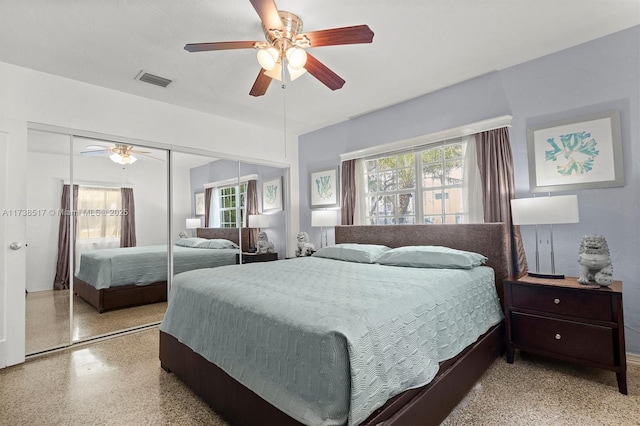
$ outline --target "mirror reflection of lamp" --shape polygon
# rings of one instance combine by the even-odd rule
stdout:
[[[260,214],[248,215],[248,227],[257,229],[259,233],[262,228],[266,228],[270,226],[270,218],[268,215]],[[254,241],[250,241],[250,245],[249,252],[256,252],[256,247],[252,246],[256,243]]]
[[[201,227],[201,219],[199,218],[187,218],[186,221],[186,228],[192,230],[192,236],[196,237],[196,231],[194,230],[200,227]]]
[[[323,248],[323,236],[324,238],[324,246],[328,245],[327,227],[335,227],[338,223],[338,210],[312,210],[311,227],[321,227],[321,236],[320,247]]]

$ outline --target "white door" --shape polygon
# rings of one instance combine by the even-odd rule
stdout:
[[[27,134],[26,122],[0,119],[0,368],[24,362],[25,356],[25,298],[26,252],[25,244],[26,238],[26,216],[29,206],[25,206],[26,198]]]

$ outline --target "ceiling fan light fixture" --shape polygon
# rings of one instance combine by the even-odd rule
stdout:
[[[257,52],[257,59],[261,67],[270,72],[275,66],[278,60],[280,55],[279,50],[272,46],[267,48],[259,48]]]
[[[287,59],[288,64],[291,68],[298,69],[303,68],[306,63],[307,59],[307,54],[305,50],[301,48],[293,46],[287,49],[285,54]]]
[[[277,62],[272,69],[268,70],[264,72],[265,75],[273,79],[280,81],[282,81],[282,66],[280,62]]]
[[[132,164],[136,161],[137,161],[137,158],[132,155],[122,155],[118,153],[114,153],[109,156],[109,158],[115,163],[123,165]]]
[[[304,68],[297,68],[299,69],[294,68],[289,64],[287,64],[287,68],[289,75],[290,81],[294,81],[295,80],[307,72],[308,71]]]

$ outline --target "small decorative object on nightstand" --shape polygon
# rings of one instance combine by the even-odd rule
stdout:
[[[613,281],[609,287],[579,284],[576,278],[554,279],[537,278],[523,274],[507,278],[504,282],[505,311],[507,331],[507,363],[513,363],[516,349],[616,372],[619,393],[627,394],[626,363],[622,294],[622,281]]]
[[[273,252],[267,253],[255,253],[242,252],[242,263],[245,264],[251,263],[273,261],[278,260],[278,254]],[[236,254],[236,264],[240,264],[240,254]]]
[[[579,249],[579,257],[578,262],[580,266],[580,274],[578,280],[581,284],[589,284],[592,280],[602,286],[608,286],[612,284],[613,280],[613,270],[608,245],[604,236],[592,234],[593,235],[585,235],[582,240]]]
[[[295,254],[297,258],[298,257],[310,256],[316,251],[314,245],[310,241],[308,234],[305,232],[299,232],[297,236],[297,246]]]
[[[257,252],[260,253],[273,253],[274,251],[274,244],[268,240],[267,234],[263,231],[261,231],[258,235]]]

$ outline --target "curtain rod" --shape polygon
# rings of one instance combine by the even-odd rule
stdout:
[[[233,178],[215,182],[211,182],[204,184],[204,188],[215,187],[228,186],[233,184],[237,184],[238,182],[242,183],[246,182],[250,180],[258,180],[259,178],[258,174],[252,174],[248,175],[242,176],[238,178]]]
[[[109,188],[133,188],[133,185],[129,183],[105,182],[87,181],[74,181],[73,184],[86,187]],[[68,180],[63,180],[64,185],[69,185],[72,183]]]

